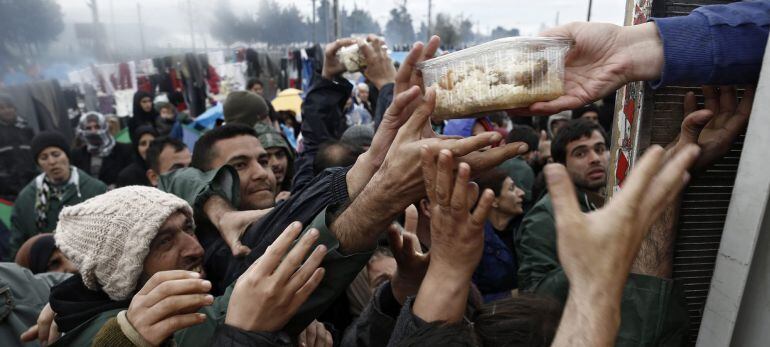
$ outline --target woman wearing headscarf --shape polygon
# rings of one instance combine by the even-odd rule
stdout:
[[[35,235],[42,233],[52,232],[57,225],[59,213],[64,206],[75,205],[92,197],[106,192],[107,188],[105,184],[70,164],[70,154],[69,145],[64,137],[59,133],[47,131],[37,135],[31,142],[31,150],[35,162],[42,172],[23,188],[14,204],[11,219],[11,227],[10,250],[12,258],[25,241]]]
[[[132,143],[136,143],[135,132],[138,127],[144,125],[155,127],[159,115],[158,111],[154,108],[153,103],[154,95],[144,91],[138,91],[134,94],[133,105],[133,116],[128,120],[129,134],[130,134]]]
[[[120,172],[132,163],[132,146],[128,144],[118,143],[109,132],[108,125],[103,115],[96,112],[90,112],[81,116],[76,132],[78,137],[85,145],[74,150],[72,157],[72,161],[74,165],[102,181],[109,186],[115,186]]]
[[[117,182],[117,187],[135,185],[152,186],[146,174],[148,169],[146,162],[146,153],[150,144],[158,135],[153,127],[148,125],[142,125],[136,129],[134,136],[138,139],[133,145],[134,152],[133,155],[133,162],[127,167],[122,170],[119,174]]]

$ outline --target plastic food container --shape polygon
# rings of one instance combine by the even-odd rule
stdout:
[[[552,100],[564,94],[564,63],[566,54],[572,44],[571,39],[553,38],[531,38],[516,37],[500,39],[422,62],[418,66],[422,73],[425,87],[435,87],[437,96],[433,119],[461,118],[484,112],[495,111],[529,106],[535,102]]]
[[[366,67],[366,61],[364,56],[360,51],[358,44],[352,44],[354,45],[347,46],[340,49],[336,53],[338,58],[343,64],[348,72],[358,72]]]

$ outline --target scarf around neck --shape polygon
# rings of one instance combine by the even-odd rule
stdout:
[[[39,230],[44,230],[48,224],[48,219],[47,214],[52,200],[57,200],[61,201],[66,187],[71,184],[75,186],[79,199],[81,196],[79,182],[79,177],[78,170],[74,167],[70,166],[70,177],[69,181],[63,184],[57,185],[49,180],[45,173],[40,174],[35,178],[36,192],[35,206],[36,224]]]

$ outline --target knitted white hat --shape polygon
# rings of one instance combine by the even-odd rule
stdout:
[[[113,300],[124,300],[136,289],[143,268],[144,261],[150,250],[150,244],[167,218],[178,210],[192,217],[192,209],[186,201],[155,188],[139,186],[129,186],[113,190],[62,210],[54,236],[58,247],[77,267],[86,286],[93,290],[102,290]]]

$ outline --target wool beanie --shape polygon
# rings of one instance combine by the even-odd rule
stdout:
[[[19,249],[14,259],[15,263],[23,267],[30,269],[33,274],[47,272],[48,264],[51,257],[56,248],[53,234],[49,233],[42,233],[34,236],[25,241]]]
[[[92,290],[102,290],[113,300],[122,300],[128,298],[135,290],[142,272],[144,261],[150,250],[150,245],[162,224],[175,212],[180,211],[192,218],[192,209],[186,201],[155,188],[140,186],[127,186],[99,195],[74,206],[66,207],[61,211],[55,233],[56,245],[77,267],[86,287]]]
[[[226,124],[234,123],[243,124],[252,127],[260,120],[268,116],[269,110],[266,101],[260,96],[255,93],[248,91],[234,91],[229,94],[226,99],[223,106],[224,119]]]
[[[374,130],[371,126],[367,125],[354,125],[345,130],[341,138],[342,141],[361,147],[366,147],[370,146],[374,135]]]
[[[64,136],[57,132],[51,131],[42,131],[31,140],[31,150],[36,164],[37,162],[38,155],[45,149],[49,147],[56,147],[62,150],[68,158],[71,158],[70,153],[70,146]]]

